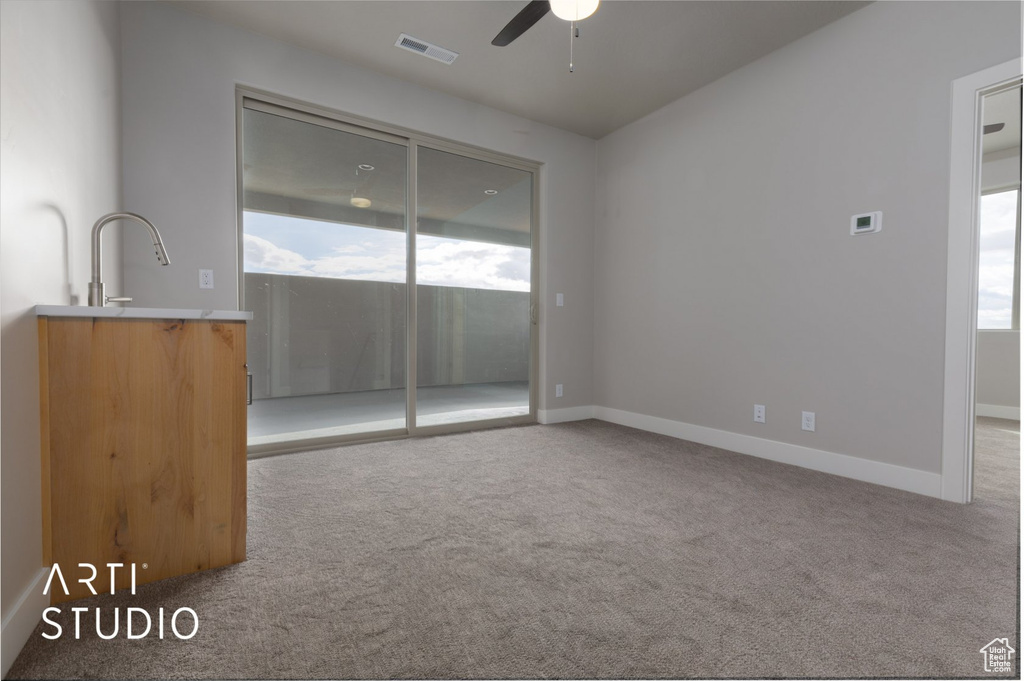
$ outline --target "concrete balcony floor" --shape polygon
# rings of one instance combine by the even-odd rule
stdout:
[[[393,389],[330,394],[284,397],[255,400],[248,410],[248,445],[258,445],[280,443],[296,440],[383,431],[405,428],[406,390]],[[529,413],[529,387],[527,381],[462,385],[423,387],[417,389],[418,427],[525,415]]]

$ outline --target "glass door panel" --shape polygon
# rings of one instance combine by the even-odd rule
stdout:
[[[531,252],[533,176],[530,172],[420,146],[417,151],[417,222],[416,247],[417,317],[416,365],[417,369],[416,426],[430,426],[529,415],[530,407],[531,345]]]
[[[407,268],[406,202],[408,146],[352,132],[309,116],[283,116],[247,106],[243,110],[242,190],[244,306],[255,313],[247,334],[248,364],[253,377],[253,402],[249,412],[249,446],[255,446],[406,428]]]

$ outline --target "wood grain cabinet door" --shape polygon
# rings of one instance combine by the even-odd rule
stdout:
[[[135,564],[138,584],[239,562],[245,559],[246,509],[246,376],[245,323],[232,321],[40,318],[44,564],[59,563],[71,594],[51,590],[52,603],[92,595],[87,586],[78,583],[80,562],[94,565],[100,570],[93,585],[99,593],[111,591],[109,563]],[[115,589],[130,587],[130,570],[116,570]]]

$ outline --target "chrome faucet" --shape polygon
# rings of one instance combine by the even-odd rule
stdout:
[[[101,244],[100,238],[102,229],[107,223],[121,219],[132,220],[142,224],[148,231],[152,239],[158,261],[165,266],[170,264],[165,248],[158,230],[151,222],[139,215],[127,212],[109,214],[102,217],[94,224],[92,231],[92,279],[89,284],[88,291],[88,300],[89,306],[103,306],[108,302],[132,302],[132,297],[105,297],[102,279]]]

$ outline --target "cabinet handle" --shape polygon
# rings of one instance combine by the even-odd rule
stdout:
[[[253,374],[249,372],[246,364],[246,380],[247,384],[246,395],[246,405],[252,405],[253,401]]]

